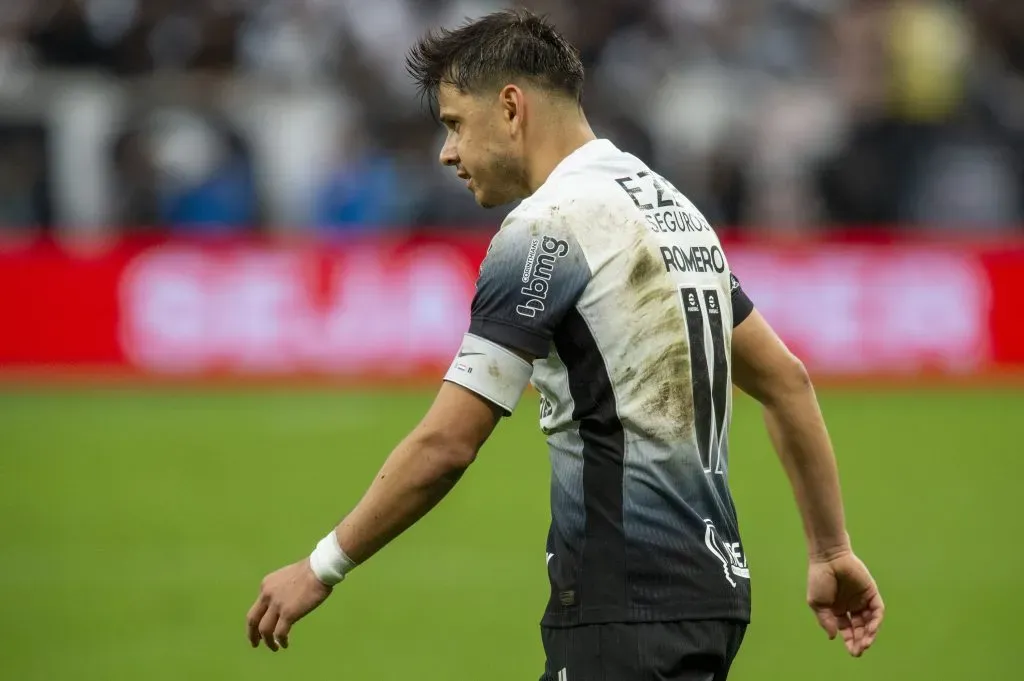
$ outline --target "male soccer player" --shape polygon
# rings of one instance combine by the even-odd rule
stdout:
[[[327,598],[335,584],[427,513],[456,483],[503,415],[511,414],[530,379],[541,396],[540,423],[550,450],[552,519],[546,554],[551,590],[541,629],[547,661],[543,679],[567,681],[654,679],[725,680],[749,622],[749,573],[728,484],[731,383],[763,404],[767,427],[795,492],[809,548],[807,600],[830,639],[840,632],[850,655],[859,656],[873,643],[883,616],[883,603],[870,573],[852,551],[845,525],[836,464],[808,374],[755,309],[732,272],[715,232],[690,201],[644,163],[594,135],[580,106],[584,72],[576,52],[548,22],[525,11],[506,11],[424,38],[409,54],[408,68],[431,99],[449,133],[439,160],[454,169],[483,207],[524,199],[501,226],[482,265],[468,331],[433,404],[419,425],[396,447],[358,505],[302,560],[267,576],[247,619],[252,646],[286,647],[291,626]]]

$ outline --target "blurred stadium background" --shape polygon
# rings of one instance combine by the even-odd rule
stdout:
[[[375,559],[297,630],[291,651],[275,656],[247,649],[242,622],[262,574],[304,554],[357,498],[390,449],[420,417],[465,328],[477,265],[505,211],[480,211],[460,183],[435,162],[442,134],[422,109],[403,71],[403,53],[421,31],[508,5],[482,0],[5,0],[0,3],[0,537],[0,677],[20,681],[336,678],[365,679],[537,678],[543,661],[536,626],[547,595],[542,550],[547,520],[547,461],[532,397],[502,426],[463,483],[436,514]],[[732,265],[759,307],[813,372],[838,453],[855,544],[876,573],[891,611],[876,649],[857,661],[823,638],[803,604],[804,558],[795,508],[751,400],[736,400],[732,475],[754,581],[754,621],[735,671],[735,679],[1019,679],[1022,514],[1015,496],[1024,466],[1024,35],[1024,2],[1012,0],[539,0],[522,4],[548,12],[581,48],[589,74],[586,103],[597,132],[643,157],[690,196],[725,235]]]

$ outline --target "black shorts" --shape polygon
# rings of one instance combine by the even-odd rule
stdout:
[[[668,622],[595,624],[568,628],[542,628],[542,639],[547,659],[545,671],[540,681],[724,681],[741,644],[747,624],[737,621],[709,620]]]

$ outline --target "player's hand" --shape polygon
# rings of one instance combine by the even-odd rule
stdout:
[[[331,593],[332,589],[320,581],[313,572],[307,558],[278,570],[266,576],[261,585],[260,594],[247,615],[248,639],[255,649],[262,639],[271,651],[288,647],[288,637],[291,626],[320,605]]]
[[[825,559],[813,559],[809,565],[807,595],[808,603],[816,615],[819,623],[832,640],[837,633],[841,634],[847,650],[853,657],[858,657],[873,644],[884,615],[884,605],[876,584],[866,567],[851,551],[841,555]]]

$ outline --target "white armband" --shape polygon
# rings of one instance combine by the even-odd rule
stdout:
[[[333,530],[319,542],[309,558],[312,571],[321,582],[328,586],[332,586],[343,581],[347,573],[356,567],[355,563],[345,554],[338,543],[335,530]]]
[[[477,394],[502,408],[508,416],[514,410],[532,376],[533,368],[531,364],[513,352],[504,347],[472,334],[465,334],[461,348],[445,376],[445,380],[459,385]]]

